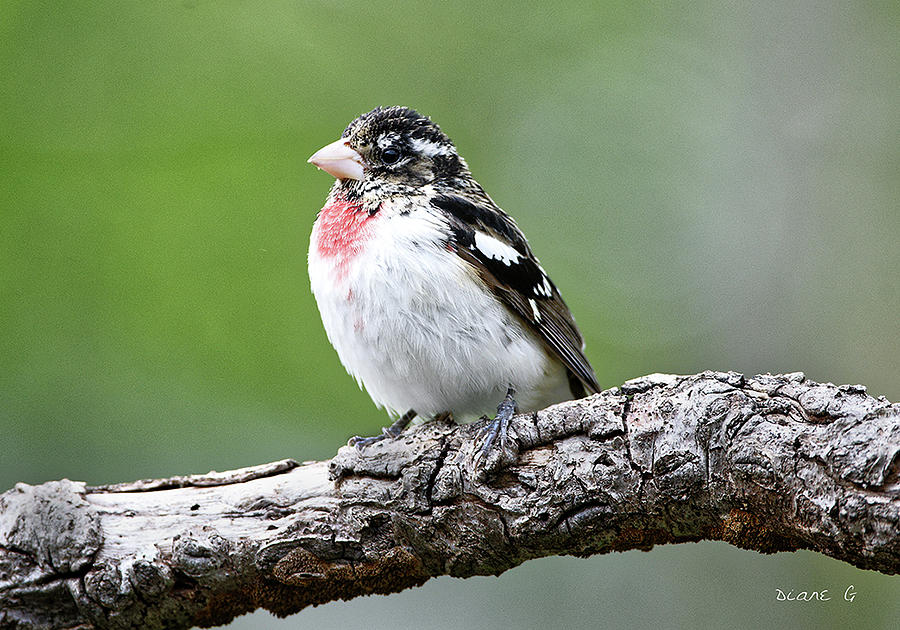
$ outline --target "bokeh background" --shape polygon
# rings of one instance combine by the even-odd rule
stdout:
[[[349,120],[376,105],[406,104],[432,116],[454,140],[485,188],[516,217],[578,318],[601,383],[608,387],[644,373],[731,369],[750,373],[804,370],[813,380],[866,384],[871,393],[900,401],[900,46],[900,5],[893,2],[694,2],[680,6],[630,2],[508,3],[336,2],[21,2],[5,0],[0,7],[0,489],[63,477],[98,483],[233,468],[282,458],[327,459],[351,434],[374,434],[386,420],[344,372],[326,339],[307,283],[305,258],[311,224],[333,180],[304,162],[313,151],[336,138]],[[900,614],[900,578],[882,576],[805,552],[767,557],[705,542],[585,559],[555,558],[532,561],[497,578],[438,579],[402,594],[329,604],[280,621],[261,611],[233,622],[233,628],[722,627],[895,627]],[[833,602],[778,603],[775,590],[831,590]],[[851,605],[840,596],[851,583],[859,594]]]

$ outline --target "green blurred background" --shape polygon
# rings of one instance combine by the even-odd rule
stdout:
[[[304,162],[313,151],[336,138],[349,120],[376,105],[407,104],[433,117],[453,139],[486,189],[516,217],[578,318],[601,383],[608,387],[644,373],[732,369],[749,373],[803,370],[815,380],[867,384],[871,393],[900,401],[900,216],[900,46],[900,5],[894,2],[701,2],[663,8],[628,2],[539,3],[303,2],[5,2],[0,5],[0,488],[64,477],[98,483],[238,467],[282,458],[327,459],[351,434],[374,434],[386,421],[343,370],[326,339],[308,285],[305,260],[311,223],[333,180]],[[441,579],[402,594],[334,603],[280,621],[263,612],[236,620],[233,628],[610,627],[895,627],[900,614],[900,581],[805,552],[768,557],[706,542],[579,560],[564,557],[533,561],[498,578]],[[836,599],[823,603],[778,603],[775,590],[830,590]],[[850,583],[859,593],[852,604],[840,600]]]

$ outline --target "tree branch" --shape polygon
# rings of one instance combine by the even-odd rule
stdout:
[[[0,628],[181,628],[218,625],[261,606],[282,616],[314,604],[366,594],[395,592],[443,574],[462,576],[498,574],[531,558],[559,554],[587,555],[710,538],[766,553],[807,548],[861,567],[891,574],[900,572],[900,405],[867,396],[863,387],[812,383],[799,374],[746,378],[736,373],[706,373],[690,376],[651,375],[591,397],[513,419],[514,451],[481,467],[473,464],[484,422],[462,426],[433,422],[363,450],[343,447],[332,461],[298,464],[291,460],[231,472],[93,487],[65,480],[34,486],[22,484],[0,496]]]

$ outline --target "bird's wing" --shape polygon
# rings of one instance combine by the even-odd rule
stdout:
[[[463,260],[472,265],[495,296],[527,324],[562,362],[575,380],[570,377],[574,396],[582,389],[588,394],[599,392],[600,388],[593,370],[583,352],[584,341],[572,315],[557,289],[532,253],[524,236],[514,221],[494,204],[486,195],[474,202],[457,195],[440,195],[430,202],[444,212],[450,224],[452,239],[449,245]]]

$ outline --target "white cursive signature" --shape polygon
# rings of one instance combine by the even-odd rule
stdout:
[[[828,589],[806,591],[808,590],[797,591],[791,590],[786,592],[782,589],[776,588],[776,601],[796,601],[800,602],[819,601],[828,601],[833,600]],[[853,585],[849,585],[845,590],[843,594],[843,600],[849,602],[854,602],[857,592]]]

